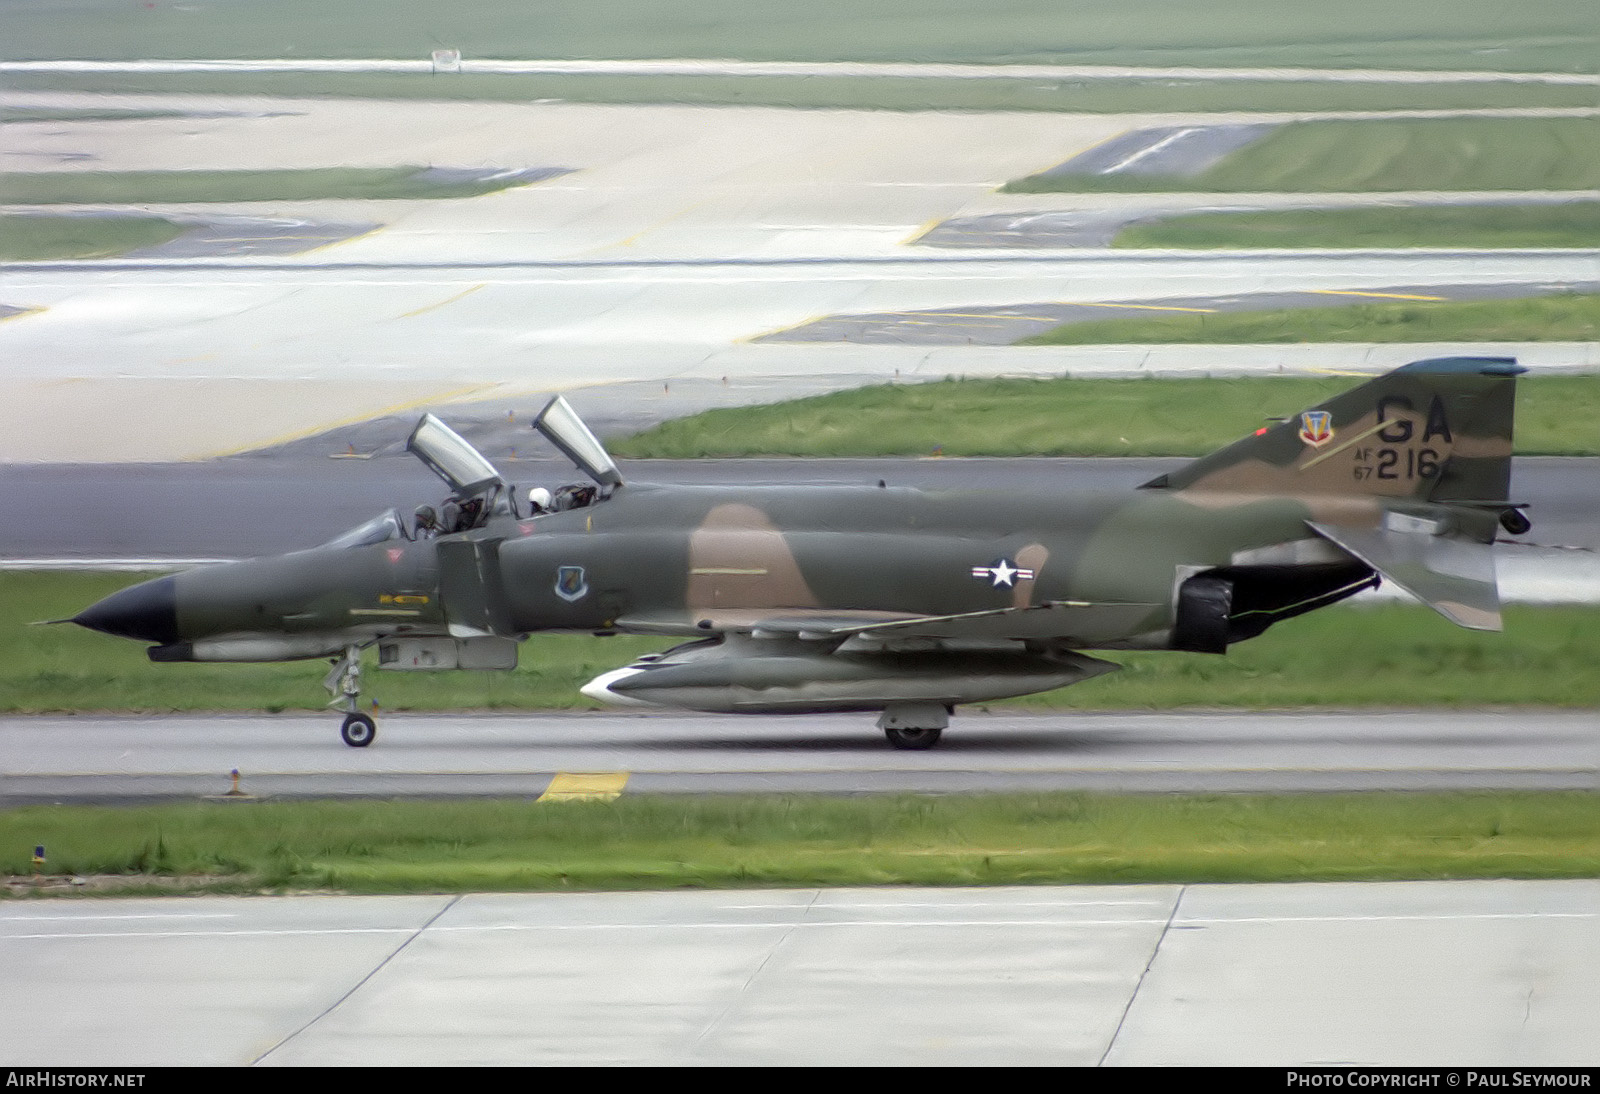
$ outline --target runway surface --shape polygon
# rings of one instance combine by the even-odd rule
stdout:
[[[430,1065],[1255,1065],[1593,1068],[1600,1060],[1592,1019],[1600,1003],[1600,882],[1482,882],[1379,884],[1141,886],[356,897],[317,896],[7,903],[0,907],[0,945],[10,990],[0,994],[0,1059],[9,1066]]]
[[[750,717],[676,713],[380,714],[378,741],[367,749],[350,749],[339,740],[337,715],[48,716],[0,719],[0,805],[195,800],[229,791],[231,770],[241,771],[241,790],[259,797],[539,797],[559,772],[623,775],[626,793],[846,793],[1059,790],[1254,792],[1395,789],[1600,789],[1600,719],[1591,711],[1351,711],[1347,712],[991,713],[963,707],[937,747],[922,753],[891,750],[869,714]],[[315,691],[318,666],[308,666],[307,693]],[[382,673],[367,682],[372,694],[382,696]]]

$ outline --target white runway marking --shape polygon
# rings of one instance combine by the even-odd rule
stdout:
[[[1108,174],[1120,172],[1144,159],[1201,130],[1194,128],[1187,128],[1178,131],[1147,147],[1135,152],[1114,164],[1101,170],[1099,174]]]

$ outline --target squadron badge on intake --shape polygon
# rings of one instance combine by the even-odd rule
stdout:
[[[589,590],[586,580],[584,568],[580,566],[562,566],[558,568],[554,592],[565,601],[574,602],[586,596]]]

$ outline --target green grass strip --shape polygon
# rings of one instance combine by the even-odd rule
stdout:
[[[1571,118],[1455,118],[1303,122],[1283,126],[1195,176],[1118,174],[1039,174],[1006,184],[1005,192],[1305,192],[1573,190],[1600,188],[1600,117]]]
[[[1329,307],[1216,312],[1208,314],[1174,314],[1071,322],[1018,343],[1025,345],[1364,343],[1451,342],[1585,342],[1600,339],[1600,294],[1561,293],[1548,296],[1501,300],[1459,301],[1387,301]]]
[[[111,121],[126,121],[181,117],[185,117],[185,112],[177,109],[90,107],[30,107],[0,106],[0,124],[24,123]]]
[[[1398,603],[1359,607],[1337,607],[1286,621],[1259,638],[1234,646],[1225,657],[1177,653],[1107,653],[1126,668],[1122,672],[1006,705],[1038,709],[1092,709],[1350,707],[1600,706],[1600,607],[1509,606],[1503,635],[1456,628],[1420,604]],[[68,626],[28,627],[26,621],[70,616],[97,599],[138,579],[127,574],[0,572],[0,711],[18,713],[89,711],[321,710],[328,697],[319,685],[327,666],[319,661],[278,664],[151,664],[140,644]],[[576,690],[594,676],[674,643],[666,639],[535,634],[521,648],[520,667],[512,672],[378,672],[369,655],[365,694],[387,710],[506,710],[598,707]]]
[[[363,893],[904,885],[1253,882],[1475,878],[1583,878],[1600,874],[1600,797],[1592,793],[1488,793],[1189,796],[1056,793],[994,795],[818,797],[625,796],[611,803],[533,803],[528,801],[271,803],[252,805],[189,804],[139,808],[24,808],[0,813],[0,870],[26,876],[33,847],[44,844],[51,875],[119,875],[125,889],[160,887],[239,892],[316,889]]]
[[[949,456],[1199,456],[1252,433],[1267,417],[1293,415],[1357,384],[1355,377],[1291,377],[1172,379],[953,380],[909,385],[881,385],[769,405],[714,410],[665,423],[636,435],[606,442],[618,456],[630,458],[746,457],[750,456],[865,457],[943,454]],[[1516,446],[1519,454],[1600,455],[1600,375],[1524,377],[1519,383]]]
[[[439,199],[469,197],[522,184],[512,179],[437,181],[422,176],[419,166],[377,169],[339,168],[292,170],[237,171],[53,172],[14,172],[0,174],[0,198],[11,204],[133,204],[175,202],[231,202],[342,199]]]
[[[1586,708],[1600,706],[1600,675],[1583,668],[1600,650],[1600,639],[1587,634],[1600,625],[1600,607],[1508,605],[1504,610],[1505,630],[1500,633],[1470,631],[1454,626],[1421,604],[1400,602],[1370,606],[1338,606],[1281,622],[1259,637],[1233,646],[1225,656],[1192,656],[1168,652],[1117,652],[1102,655],[1123,665],[1123,671],[1074,687],[1009,701],[1006,706],[1037,709],[1163,709],[1187,707],[1273,708],[1428,707],[1479,709],[1489,706],[1556,706]]]
[[[162,218],[144,217],[105,217],[93,216],[53,217],[0,215],[0,261],[31,261],[107,257],[167,242],[184,233],[185,227]]]
[[[75,0],[71,3],[7,2],[6,56],[18,58],[426,57],[432,48],[459,48],[466,57],[687,58],[1045,62],[1190,66],[1282,66],[1594,71],[1598,40],[1591,6],[1569,0],[1523,0],[1514,6],[1488,0],[1431,0],[1379,5],[1363,0],[1287,5],[1251,0],[1210,0],[1201,13],[1184,0],[1128,0],[1114,5],[1088,0],[1015,0],[995,6],[940,0],[702,0],[690,12],[655,0],[595,0],[580,11],[559,0],[464,0],[445,6],[431,0],[266,0],[198,5],[129,4],[126,0]]]
[[[1220,249],[1387,248],[1561,248],[1600,247],[1600,202],[1578,202],[1546,205],[1483,205],[1386,207],[1201,214],[1172,217],[1127,228],[1118,234],[1111,246],[1121,248]]]
[[[7,87],[65,92],[355,98],[396,100],[695,104],[910,111],[1046,111],[1076,113],[1451,110],[1594,106],[1595,89],[1583,86],[1506,83],[1402,83],[1111,79],[1047,80],[1014,77],[981,79],[852,77],[727,76],[295,73],[196,73],[150,74],[7,73]]]

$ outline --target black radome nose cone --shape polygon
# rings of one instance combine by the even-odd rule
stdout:
[[[175,577],[166,576],[123,589],[90,606],[73,618],[73,622],[90,629],[117,636],[163,644],[175,643],[179,637],[176,618]]]

